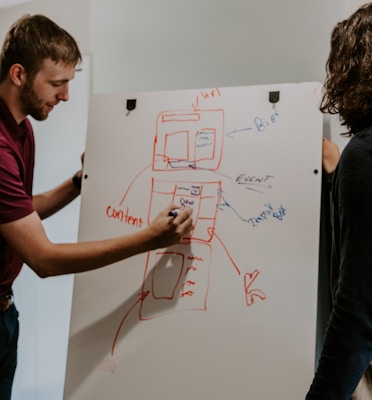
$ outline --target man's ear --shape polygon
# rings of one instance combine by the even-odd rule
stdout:
[[[24,67],[20,64],[14,64],[10,67],[9,71],[9,75],[10,79],[13,83],[15,85],[19,87],[23,85],[23,84],[26,80],[26,73]]]

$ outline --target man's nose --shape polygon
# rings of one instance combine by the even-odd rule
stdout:
[[[60,91],[57,95],[58,100],[63,101],[68,101],[69,99],[69,87],[67,82],[66,84],[62,86]]]

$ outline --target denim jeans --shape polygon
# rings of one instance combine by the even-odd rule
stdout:
[[[0,312],[0,400],[11,400],[11,394],[13,381],[17,363],[17,346],[19,331],[18,311],[13,303],[8,310],[4,312]]]

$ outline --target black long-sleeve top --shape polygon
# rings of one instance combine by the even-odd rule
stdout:
[[[349,400],[358,383],[372,359],[372,126],[354,135],[343,151],[333,178],[332,196],[334,204],[334,218],[331,278],[333,305],[322,352],[313,382],[305,400]]]

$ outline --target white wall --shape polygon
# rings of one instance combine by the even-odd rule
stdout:
[[[30,3],[0,11],[0,36],[4,35],[9,25],[24,13],[44,13],[67,29],[77,39],[83,53],[91,56],[93,93],[162,90],[306,81],[322,81],[324,77],[324,66],[328,54],[330,33],[336,23],[360,5],[357,0],[249,0],[135,0],[34,0]],[[17,304],[20,309],[22,335],[20,345],[20,366],[17,372],[14,400],[61,400],[64,379],[65,349],[68,332],[72,277],[61,277],[41,281],[25,268],[16,287]],[[47,138],[48,132],[38,139],[37,164],[48,167],[36,169],[35,185],[58,183],[55,175],[68,176],[78,167],[76,158],[64,160],[59,157],[51,161],[50,156],[63,154]],[[59,240],[75,240],[76,236],[78,212],[75,208],[74,214],[67,218],[57,217],[47,222],[48,233]],[[80,138],[67,136],[66,143],[79,156],[81,149]],[[84,120],[86,112],[76,104]]]
[[[345,15],[347,16],[354,12],[356,9],[365,4],[369,2],[366,0],[347,0],[346,3],[345,11]]]
[[[186,0],[138,0],[134,1],[122,0],[91,0],[91,48],[94,56],[93,67],[93,92],[140,91],[225,86],[323,80],[325,59],[328,53],[330,32],[337,21],[344,17],[345,1],[335,0],[267,0],[263,2],[258,0]]]

